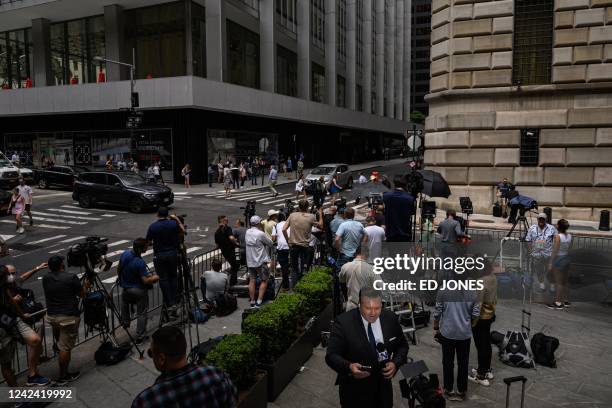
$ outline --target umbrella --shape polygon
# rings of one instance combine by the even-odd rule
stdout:
[[[418,173],[422,175],[423,181],[423,193],[431,197],[441,197],[448,198],[451,193],[448,184],[441,174],[437,172],[430,170],[419,170]]]

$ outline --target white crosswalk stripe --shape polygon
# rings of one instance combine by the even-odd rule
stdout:
[[[66,235],[56,235],[58,236],[54,236],[46,238],[31,242],[28,242],[29,245],[34,245],[52,240],[54,240],[66,237]]]
[[[60,243],[68,243],[79,240],[86,238],[85,236],[80,236],[76,237],[60,241]]]
[[[264,200],[263,200],[257,203],[260,204],[272,204],[280,202],[284,202],[290,197],[294,197],[294,194],[288,193],[284,193],[286,194],[279,194],[277,197]]]
[[[120,245],[130,242],[127,240],[122,240],[118,241],[108,244],[108,247],[111,247]]]
[[[112,213],[125,214],[129,212],[125,211],[120,211],[116,210],[104,209],[88,208],[87,211],[100,212],[108,213]],[[83,208],[76,205],[61,205],[62,208],[69,208],[83,210]],[[77,204],[79,203],[74,203]]]
[[[89,222],[64,219],[52,218],[42,217],[38,216],[37,218],[36,216],[36,220],[39,220],[51,222],[62,224],[77,225],[85,225]]]
[[[92,215],[92,213],[91,212],[79,211],[70,210],[62,209],[50,208],[46,210],[49,211],[58,212],[62,213],[80,215]]]
[[[1,238],[5,241],[7,241],[12,238],[16,236],[14,235],[0,235]]]
[[[61,229],[63,230],[71,228],[68,226],[61,226],[37,223],[35,226],[39,228],[57,229]],[[13,220],[0,220],[1,223],[11,224],[15,225],[15,221]]]
[[[61,214],[49,213],[38,211],[30,211],[35,215],[50,216],[55,217],[73,219],[81,220],[94,221],[99,221],[103,218],[87,217],[72,215],[65,215]]]

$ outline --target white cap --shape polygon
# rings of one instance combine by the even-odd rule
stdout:
[[[262,220],[260,219],[262,218],[257,215],[253,215],[250,219],[250,224],[252,225],[256,225],[260,224]]]
[[[279,211],[272,209],[268,210],[268,214],[267,212],[268,217],[279,214]]]
[[[537,218],[539,219],[544,218],[542,219],[547,219],[547,214],[542,212],[543,213],[539,213]]]

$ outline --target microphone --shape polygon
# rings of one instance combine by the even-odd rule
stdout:
[[[385,345],[384,344],[380,342],[376,344],[376,348],[378,353],[378,361],[380,366],[383,367],[390,361],[390,354]]]

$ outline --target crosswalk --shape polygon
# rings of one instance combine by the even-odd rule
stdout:
[[[109,221],[120,214],[126,214],[126,211],[120,211],[105,209],[84,209],[74,204],[65,204],[54,207],[44,208],[35,208],[31,211],[34,219],[34,226],[38,228],[61,231],[64,231],[76,226],[85,226],[93,222],[104,222]],[[16,225],[14,219],[1,219],[0,223]],[[30,244],[35,244],[45,242],[44,240],[39,242],[30,242]],[[23,218],[27,226],[28,217]]]

